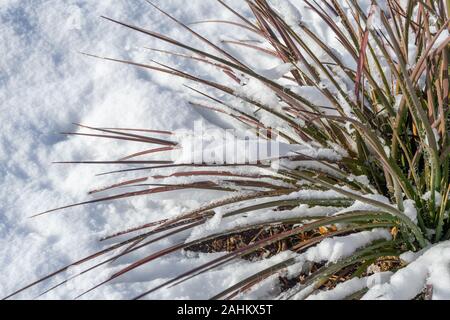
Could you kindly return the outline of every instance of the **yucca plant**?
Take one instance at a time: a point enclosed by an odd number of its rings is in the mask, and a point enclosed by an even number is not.
[[[64,272],[72,266],[80,266],[89,261],[98,261],[79,274],[53,285],[44,293],[133,252],[140,252],[143,256],[81,295],[167,255],[181,250],[214,251],[214,245],[227,253],[144,292],[136,298],[142,298],[159,289],[181,283],[236,259],[264,259],[277,255],[267,267],[213,297],[217,299],[239,297],[264,281],[280,277],[280,298],[305,298],[321,290],[332,289],[339,283],[370,275],[370,268],[385,261],[396,261],[385,269],[393,272],[406,264],[399,258],[403,252],[423,250],[432,244],[450,240],[449,201],[450,186],[449,182],[450,148],[449,136],[448,3],[443,0],[373,1],[364,7],[359,0],[327,1],[303,0],[304,4],[337,39],[340,47],[333,47],[313,31],[300,12],[288,1],[246,0],[252,17],[239,13],[222,0],[216,0],[237,18],[232,21],[202,21],[195,24],[217,23],[230,24],[259,39],[257,43],[244,40],[226,42],[260,55],[267,55],[281,64],[270,75],[256,70],[195,31],[195,25],[186,25],[148,1],[151,6],[203,42],[208,49],[200,49],[158,33],[105,17],[108,21],[172,45],[181,51],[156,51],[213,66],[230,78],[229,82],[216,82],[154,61],[150,64],[110,58],[101,58],[183,78],[198,85],[191,105],[215,112],[234,121],[238,130],[250,129],[259,138],[289,146],[288,151],[276,158],[257,159],[255,163],[184,163],[174,160],[154,160],[143,158],[185,147],[173,132],[116,128],[97,128],[79,125],[92,133],[77,132],[73,134],[141,142],[157,146],[115,161],[81,162],[88,163],[131,165],[120,173],[142,173],[142,177],[130,179],[94,192],[111,191],[123,186],[134,187],[136,191],[103,197],[43,213],[48,213],[76,206],[188,189],[226,192],[230,195],[174,218],[149,223],[111,236],[106,239],[128,238],[61,269],[13,293],[8,298]],[[190,237],[173,246],[157,252],[145,252],[150,244],[190,230],[199,230],[213,219],[222,221],[217,228]],[[348,249],[334,257],[318,257],[317,251],[340,239]],[[238,237],[242,243],[231,247],[216,245]],[[174,174],[155,176],[154,170],[172,168]],[[364,286],[347,298],[361,298],[368,289]]]

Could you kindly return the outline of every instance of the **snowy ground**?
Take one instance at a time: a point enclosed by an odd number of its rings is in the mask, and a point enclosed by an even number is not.
[[[223,120],[190,107],[186,99],[188,93],[182,85],[184,81],[123,65],[98,60],[81,55],[79,51],[105,56],[147,62],[155,58],[206,77],[212,72],[211,68],[153,53],[143,48],[171,48],[153,39],[114,25],[99,17],[103,15],[155,30],[198,47],[204,46],[151,7],[143,0],[0,0],[0,186],[0,298],[55,270],[102,248],[98,240],[102,236],[181,213],[210,200],[218,195],[201,192],[188,192],[162,197],[144,197],[71,209],[32,219],[31,215],[53,208],[90,199],[86,191],[121,180],[121,175],[99,178],[94,175],[116,167],[52,165],[53,161],[84,160],[113,160],[141,150],[142,146],[136,143],[112,142],[99,139],[63,136],[57,133],[76,130],[70,123],[81,123],[93,126],[147,128],[163,130],[191,129],[195,121],[207,117],[209,127],[229,125]],[[412,299],[422,288],[425,282],[434,284],[437,298],[449,298],[449,272],[445,270],[450,260],[448,243],[444,243],[425,253],[411,257],[411,265],[394,276],[386,275],[382,285],[377,285],[378,278],[358,279],[331,292],[312,298],[344,298],[349,291],[368,285],[372,288],[367,298]],[[90,293],[86,298],[128,299],[167,280],[218,255],[187,255],[179,253],[158,260]],[[174,287],[159,291],[147,297],[153,299],[202,299],[211,297],[265,266],[267,262],[253,263],[238,261]],[[159,5],[186,23],[211,19],[231,19],[230,13],[211,0],[159,0]],[[132,255],[94,273],[70,282],[42,298],[71,299],[136,258]],[[212,24],[195,26],[209,39],[241,39],[245,36],[234,27]],[[253,55],[245,62],[262,71],[275,67],[268,58]],[[145,248],[141,255],[154,252],[180,239],[170,239]],[[330,44],[337,40],[318,22],[314,30]],[[339,246],[339,240],[323,244],[326,257],[331,258]],[[23,293],[19,298],[31,298],[49,287],[48,283]],[[253,293],[253,298],[264,298],[271,291],[270,284]],[[232,7],[244,10],[245,0],[227,0]],[[74,274],[84,269],[72,268],[65,276]],[[305,20],[311,17],[306,9],[302,13]],[[278,262],[282,255],[273,259],[272,263]],[[233,54],[245,59],[237,50]],[[291,0],[298,5],[301,0]],[[367,6],[370,1],[360,1]]]
[[[147,62],[153,56],[141,47],[165,47],[150,38],[141,36],[102,20],[99,15],[105,15],[163,32],[182,40],[196,42],[142,0],[65,0],[0,0],[0,151],[0,297],[64,265],[99,249],[98,239],[102,235],[179,213],[197,204],[191,195],[180,195],[176,200],[151,198],[143,198],[73,209],[36,219],[27,219],[31,215],[53,207],[88,199],[86,191],[109,181],[93,176],[106,168],[52,165],[52,161],[85,159],[94,160],[114,159],[139,150],[141,146],[131,143],[117,143],[88,138],[68,138],[57,133],[73,130],[72,122],[98,126],[116,126],[172,130],[192,127],[193,121],[202,118],[197,111],[188,106],[183,96],[182,81],[153,76],[149,73],[129,67],[100,61],[80,55],[79,51],[114,57],[137,58]],[[168,277],[176,275],[187,267],[198,264],[198,259],[189,259],[180,255],[173,255],[122,279],[126,284],[119,283],[96,290],[88,298],[130,298]],[[207,298],[235,280],[229,268],[169,290],[162,290],[149,298]],[[162,7],[187,22],[203,19],[223,18],[226,13],[214,1],[192,0],[187,7],[185,1],[177,0],[158,1]],[[47,295],[46,298],[72,298],[92,283],[93,279],[82,279]],[[210,26],[202,32],[208,35],[219,31],[220,26]],[[236,0],[228,2],[239,9],[243,1]],[[32,297],[37,291],[28,292],[22,297]],[[203,194],[200,199],[207,201]]]

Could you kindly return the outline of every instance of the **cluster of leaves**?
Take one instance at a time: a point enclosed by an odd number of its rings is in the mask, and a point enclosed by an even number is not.
[[[83,294],[125,274],[169,254],[234,234],[279,225],[290,226],[282,231],[262,237],[182,274],[136,297],[141,298],[161,288],[177,284],[283,240],[325,227],[332,227],[332,231],[320,233],[284,249],[302,252],[328,238],[378,228],[395,230],[395,240],[375,242],[341,261],[326,264],[314,272],[305,275],[297,291],[312,285],[318,288],[337,272],[352,266],[368,266],[379,258],[397,256],[406,250],[418,250],[432,243],[450,239],[449,202],[450,124],[448,100],[449,90],[448,5],[443,0],[383,1],[373,0],[368,12],[355,0],[348,0],[345,10],[337,0],[327,1],[303,0],[309,9],[322,20],[340,43],[343,52],[338,52],[312,31],[307,23],[286,18],[278,7],[265,0],[246,0],[253,16],[249,18],[239,13],[222,0],[216,0],[234,15],[237,21],[206,21],[200,22],[231,24],[264,40],[264,46],[241,40],[228,43],[274,57],[292,66],[291,71],[279,81],[265,77],[231,54],[194,31],[193,26],[184,24],[149,1],[149,4],[204,43],[209,51],[202,50],[155,32],[108,18],[112,22],[172,45],[185,52],[163,52],[210,65],[222,71],[240,87],[249,79],[259,82],[279,99],[279,105],[273,106],[246,95],[230,86],[199,77],[160,63],[146,64],[109,58],[101,58],[180,77],[215,90],[218,96],[190,88],[209,102],[192,104],[227,116],[250,129],[271,131],[261,114],[268,115],[278,122],[279,140],[295,145],[308,145],[318,149],[339,150],[342,156],[339,160],[300,154],[282,160],[292,163],[276,171],[271,169],[271,161],[262,161],[256,164],[239,165],[181,164],[170,161],[138,161],[141,156],[173,150],[179,144],[170,140],[172,132],[132,129],[83,127],[96,133],[75,133],[83,135],[140,142],[159,146],[116,161],[91,163],[127,164],[144,166],[119,171],[124,173],[168,168],[178,169],[170,178],[194,178],[192,183],[172,184],[149,184],[150,180],[169,178],[165,176],[145,177],[122,182],[93,193],[125,186],[140,186],[142,190],[97,199],[55,210],[94,203],[186,189],[218,190],[231,193],[227,197],[171,219],[151,223],[107,237],[111,239],[128,236],[125,240],[63,268],[13,293],[8,298],[64,272],[70,267],[103,257],[108,257],[74,277],[84,274],[158,241],[204,224],[213,217],[217,208],[227,208],[222,219],[264,210],[283,211],[301,205],[348,208],[356,201],[369,205],[371,210],[350,210],[334,216],[277,218],[276,213],[267,221],[237,227],[188,242],[183,241],[161,251],[152,253],[133,263]],[[290,258],[245,279],[213,298],[230,298],[297,262]],[[341,197],[307,199],[286,196],[301,190],[333,191]],[[290,89],[291,85],[312,88],[328,102],[320,106]],[[405,210],[412,205],[417,213],[417,223]],[[386,196],[390,203],[375,200],[374,194]],[[321,165],[313,167],[302,165],[302,161],[314,161]],[[224,95],[241,102],[239,107],[228,102]],[[358,176],[366,176],[369,184],[358,182]],[[73,279],[73,277],[55,285],[43,294]],[[343,57],[351,57],[353,67],[344,61]],[[167,136],[166,140],[150,135]],[[354,271],[348,278],[361,274]]]

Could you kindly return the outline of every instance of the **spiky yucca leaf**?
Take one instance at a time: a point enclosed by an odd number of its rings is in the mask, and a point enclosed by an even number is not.
[[[376,241],[337,261],[324,265],[315,272],[302,270],[304,280],[279,297],[304,297],[323,286],[334,274],[348,280],[366,271],[367,266],[380,258],[399,255],[406,250],[419,250],[429,244],[450,239],[449,202],[450,144],[449,140],[448,71],[448,4],[444,1],[372,1],[370,8],[362,8],[358,1],[350,0],[345,10],[340,1],[305,0],[306,6],[328,27],[340,44],[339,52],[317,35],[288,2],[261,0],[246,1],[253,17],[246,17],[221,0],[216,0],[236,17],[235,21],[209,20],[186,25],[147,0],[150,5],[203,43],[207,49],[201,49],[149,30],[110,18],[106,20],[170,44],[183,51],[150,50],[213,66],[230,78],[230,84],[202,78],[154,61],[150,64],[111,58],[103,59],[180,77],[201,85],[206,89],[190,88],[203,100],[191,101],[192,106],[204,108],[236,121],[242,127],[258,132],[264,129],[263,139],[271,140],[275,131],[279,131],[278,141],[292,145],[292,150],[306,145],[315,155],[297,150],[275,159],[264,159],[248,164],[180,163],[169,160],[139,160],[147,156],[183,148],[173,133],[166,131],[81,127],[92,132],[65,133],[138,142],[153,145],[116,161],[87,161],[82,164],[122,164],[143,166],[108,173],[144,172],[164,168],[182,169],[169,175],[154,175],[130,179],[90,192],[95,193],[131,185],[139,190],[96,199],[49,211],[42,214],[81,205],[187,189],[199,189],[228,192],[230,196],[174,218],[156,221],[106,237],[109,241],[123,235],[129,238],[61,269],[11,294],[9,298],[68,269],[94,259],[104,257],[102,261],[79,273],[84,274],[118,258],[145,248],[151,243],[191,230],[208,222],[220,208],[224,221],[231,217],[249,217],[247,223],[228,227],[144,256],[79,296],[83,295],[108,282],[166,255],[236,234],[279,227],[285,230],[254,239],[245,245],[194,269],[186,272],[138,296],[142,298],[158,289],[180,283],[238,258],[243,258],[287,239],[291,245],[284,246],[281,251],[294,251],[294,255],[237,283],[213,298],[233,298],[251,289],[254,285],[303,261],[305,251],[327,239],[383,228],[395,231],[395,239]],[[280,64],[289,64],[289,71],[274,79],[262,74],[193,30],[200,23],[230,24],[261,39],[257,45],[243,40],[225,42],[278,60]],[[276,105],[245,92],[248,81],[259,83],[261,89],[270,91],[279,100]],[[322,216],[295,213],[298,205],[328,208]],[[326,106],[303,95],[301,88],[311,90]],[[293,241],[306,232],[314,232],[309,238]],[[51,287],[47,292],[79,276],[75,276]],[[353,209],[362,204],[371,209]],[[262,213],[271,213],[259,219],[253,219]],[[274,164],[280,165],[280,170],[273,170]],[[172,179],[183,179],[178,185]]]

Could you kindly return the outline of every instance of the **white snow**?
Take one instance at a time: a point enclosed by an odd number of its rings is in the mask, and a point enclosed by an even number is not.
[[[270,0],[270,2],[274,8],[278,11],[286,22],[291,26],[298,26],[302,21],[302,15],[298,9],[291,2],[287,0]]]
[[[371,231],[364,231],[347,236],[328,238],[325,245],[320,243],[301,254],[293,254],[288,257],[294,259],[294,263],[287,267],[284,271],[284,275],[289,278],[297,276],[302,272],[307,262],[334,262],[349,257],[359,249],[367,246],[377,240],[389,240],[391,236],[388,231],[381,229],[376,229]],[[330,291],[322,292],[312,295],[314,288],[314,284],[303,289],[300,284],[294,287],[294,288],[282,293],[278,298],[290,298],[299,300],[307,298],[314,299],[342,299],[366,287],[370,288],[388,281],[392,273],[386,272],[372,275],[372,276],[360,279],[354,279],[341,285]],[[277,280],[274,278],[270,278],[262,282],[262,286],[274,285]],[[295,292],[300,286],[301,290],[299,292]],[[292,292],[296,293],[293,296]]]
[[[370,182],[367,176],[363,175],[359,176],[349,175],[348,180],[350,181],[354,181],[362,185],[369,186],[370,184]]]
[[[334,262],[349,257],[359,249],[363,248],[378,240],[387,240],[391,239],[390,233],[384,229],[375,229],[371,231],[364,231],[346,236],[329,238],[315,246],[309,249],[304,253],[296,257],[297,262],[287,268],[287,273],[289,277],[297,276],[302,272],[306,261],[319,262]],[[347,285],[338,286],[334,291],[322,293],[325,297],[331,299],[334,297],[337,299],[346,297],[359,290],[358,288],[363,287],[364,283],[371,286],[376,283],[384,283],[383,279],[385,279],[384,274],[379,277],[373,277],[369,279],[363,279],[355,280]],[[289,297],[295,300],[303,300],[312,294],[314,290],[314,284],[302,289],[302,285],[297,285],[292,289],[281,294],[281,297]],[[322,295],[319,293],[319,300]]]
[[[436,191],[434,192],[435,202],[436,207],[439,207],[441,205],[442,201],[442,197],[440,193]],[[423,195],[422,198],[423,200],[430,201],[432,198],[432,193],[433,192],[429,191]]]
[[[284,63],[269,69],[263,70],[259,70],[258,73],[264,77],[270,80],[278,80],[284,76],[295,68],[292,63]]]
[[[417,216],[417,209],[413,200],[407,200],[403,202],[404,206],[404,214],[409,218],[415,223],[417,224],[418,221]]]
[[[361,290],[374,287],[375,285],[379,285],[387,282],[392,275],[392,272],[382,272],[374,274],[368,277],[350,279],[350,280],[343,283],[337,285],[334,289],[326,291],[322,291],[316,294],[309,296],[306,300],[341,300],[346,298],[356,293]]]
[[[306,217],[310,218],[315,217],[324,217],[331,216],[340,210],[337,208],[316,206],[311,208],[307,205],[301,205],[291,210],[286,210],[281,212],[277,212],[272,210],[256,210],[249,213],[239,215],[224,219],[221,224],[217,224],[216,221],[222,218],[225,213],[219,210],[206,224],[197,227],[193,229],[190,236],[186,241],[188,242],[221,232],[226,232],[238,228],[243,228],[261,223],[267,223],[276,222],[282,219],[291,219],[298,218],[298,219]]]
[[[387,283],[374,286],[367,293],[363,298],[366,299],[383,299],[406,300],[412,299],[418,295],[429,286],[432,288],[432,299],[442,299],[446,300],[450,299],[450,291],[449,287],[450,281],[450,243],[448,241],[423,250],[409,265],[395,273]]]
[[[176,150],[178,164],[190,159],[190,150],[200,142],[184,132],[194,129],[195,122],[206,119],[208,130],[233,127],[229,121],[207,111],[191,107],[187,102],[191,94],[182,85],[189,81],[128,66],[85,57],[80,52],[149,63],[153,59],[230,85],[237,93],[261,102],[277,111],[282,110],[279,98],[260,81],[240,75],[241,85],[237,85],[216,68],[193,61],[143,49],[144,47],[174,50],[172,46],[100,19],[102,15],[139,25],[205,50],[210,50],[198,39],[155,11],[144,1],[120,0],[102,0],[32,1],[0,0],[0,186],[0,298],[31,282],[104,247],[98,240],[103,236],[160,219],[178,216],[221,196],[221,192],[187,191],[157,196],[135,198],[74,208],[33,219],[28,216],[56,207],[91,199],[86,193],[97,186],[113,184],[125,179],[160,174],[172,174],[170,170],[137,172],[133,174],[96,177],[97,173],[124,168],[120,166],[83,166],[51,165],[54,161],[87,160],[114,160],[142,150],[143,143],[113,141],[105,139],[63,136],[57,133],[79,131],[71,122],[103,127],[129,127],[173,131],[185,149]],[[356,279],[327,293],[319,293],[316,298],[337,298],[366,285],[370,289],[365,298],[412,298],[426,285],[433,286],[433,299],[450,298],[449,285],[450,243],[444,243],[417,255],[404,255],[410,264],[387,281],[374,276],[364,279]],[[70,299],[137,259],[177,243],[248,223],[266,222],[275,212],[265,210],[226,219],[226,208],[217,210],[215,216],[191,234],[187,233],[150,245],[95,272],[84,275],[45,295],[43,299]],[[187,254],[179,252],[160,259],[93,291],[86,298],[128,299],[179,274],[217,257],[222,254]],[[235,261],[177,286],[158,291],[147,297],[153,299],[206,299],[260,270],[294,255],[288,252],[261,262]],[[303,23],[321,39],[333,47],[346,66],[355,69],[355,62],[350,56],[341,56],[342,46],[326,25],[300,0],[270,0],[290,25],[304,35],[299,23]],[[314,261],[337,261],[376,240],[391,238],[387,230],[378,229],[348,236],[329,239],[306,252],[302,258]],[[215,1],[191,0],[187,7],[182,0],[159,0],[158,5],[186,23],[210,19],[237,19]],[[229,52],[244,60],[262,75],[278,83],[294,67],[264,55],[245,55],[241,49],[227,45]],[[330,149],[317,146],[280,144],[280,156],[301,155],[339,161],[346,152],[333,145]],[[357,201],[347,210],[302,205],[279,215],[284,217],[327,216],[374,207]],[[232,26],[211,23],[192,27],[210,39],[238,39],[256,37]],[[235,108],[251,112],[265,125],[289,132],[277,118],[242,102]],[[278,199],[342,199],[341,195],[333,191],[300,191]],[[320,91],[311,87],[291,87],[293,91],[320,106],[331,107]],[[56,282],[85,269],[76,266],[56,279],[25,292],[19,298],[32,298]],[[215,134],[200,150],[219,154],[224,145]],[[304,40],[323,62],[329,59],[320,48],[305,35]],[[227,0],[228,4],[239,11],[249,12],[244,0]],[[405,212],[413,221],[417,214],[414,205],[405,201]],[[350,177],[357,183],[367,184],[366,177]],[[345,90],[352,91],[343,79],[336,79]],[[219,97],[234,106],[236,101],[224,95]],[[435,46],[449,38],[444,31]],[[364,11],[370,7],[370,1],[360,1]],[[388,199],[374,194],[373,199],[387,203]],[[255,159],[252,153],[242,161]],[[349,105],[344,112],[352,116]],[[344,11],[351,13],[344,1]]]
[[[119,27],[100,18],[104,15],[155,30],[202,48],[202,44],[151,8],[145,1],[107,0],[32,1],[0,0],[0,118],[2,123],[0,133],[0,278],[0,298],[5,295],[67,264],[103,248],[97,240],[102,236],[163,218],[176,215],[217,197],[217,193],[188,192],[175,197],[144,197],[71,209],[35,219],[27,219],[33,214],[62,205],[90,199],[86,192],[100,185],[109,185],[125,178],[119,175],[95,177],[97,173],[121,168],[114,166],[70,166],[52,165],[52,161],[81,160],[104,160],[117,159],[143,149],[143,144],[118,142],[101,139],[61,136],[59,132],[78,130],[71,123],[76,122],[94,126],[146,128],[168,130],[189,129],[204,116],[188,105],[185,90],[181,85],[186,82],[175,78],[151,73],[131,67],[84,57],[79,51],[105,56],[148,62],[151,58],[171,63],[183,69],[189,68],[205,74],[212,69],[194,62],[151,53],[142,47],[174,49],[153,39]],[[92,293],[88,298],[129,299],[165,278],[178,274],[211,258],[187,258],[180,254],[175,254],[122,279],[122,283],[104,287]],[[215,273],[189,282],[174,289],[162,290],[148,298],[207,298],[243,275],[233,270],[251,268],[237,268],[236,264]],[[163,8],[186,22],[208,19],[234,19],[230,13],[213,1],[194,0],[187,6],[180,6],[180,0],[157,1]],[[85,287],[98,281],[96,272],[48,294],[45,298],[72,298],[80,291],[69,288]],[[199,30],[207,36],[222,34],[236,35],[237,28],[213,24]],[[49,286],[43,285],[18,297],[32,297]],[[145,249],[144,254],[171,245],[168,241]],[[228,2],[238,10],[245,9],[245,2],[234,0]],[[223,279],[223,284],[217,283],[218,278]]]

